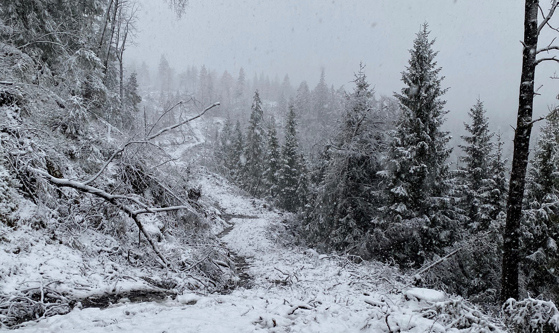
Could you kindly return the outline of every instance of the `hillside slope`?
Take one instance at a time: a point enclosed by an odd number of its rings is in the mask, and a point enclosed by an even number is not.
[[[233,227],[222,234],[222,240],[231,252],[244,258],[248,265],[249,281],[236,280],[239,287],[229,294],[185,291],[174,300],[170,298],[157,302],[131,303],[125,297],[105,310],[76,308],[67,315],[53,317],[23,326],[19,332],[108,332],[112,331],[145,332],[383,332],[421,332],[500,331],[499,324],[461,300],[433,290],[409,287],[408,280],[392,267],[372,262],[360,262],[359,258],[330,255],[319,255],[314,251],[297,245],[291,231],[290,216],[269,207],[265,202],[247,197],[220,177],[206,172],[197,179],[207,200],[218,205]]]

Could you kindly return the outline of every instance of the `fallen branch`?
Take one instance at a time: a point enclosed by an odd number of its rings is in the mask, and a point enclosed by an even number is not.
[[[161,208],[150,207],[135,198],[121,195],[112,195],[100,189],[81,183],[67,179],[60,178],[56,178],[44,171],[29,167],[29,170],[39,174],[50,182],[60,187],[67,187],[71,188],[100,197],[119,208],[132,218],[142,234],[143,234],[154,251],[163,263],[165,267],[169,267],[169,264],[157,247],[145,229],[138,217],[142,214],[154,213],[178,210],[183,209],[190,209],[190,206],[176,206]],[[135,210],[118,200],[124,200],[131,201],[142,207],[142,208]]]
[[[314,308],[309,305],[304,304],[300,304],[300,305],[295,306],[290,309],[287,314],[289,315],[293,315],[294,314],[296,310],[300,309],[309,310],[314,310],[312,309]]]
[[[128,142],[112,154],[110,158],[106,161],[99,171],[91,178],[82,184],[88,185],[100,176],[117,155],[121,154],[127,147],[133,144],[153,144],[148,141],[150,141],[165,133],[183,125],[200,117],[204,115],[208,111],[213,108],[220,105],[220,103],[216,102],[203,110],[200,114],[185,120],[176,124],[162,129],[156,133],[140,141],[132,141]]]
[[[436,261],[432,263],[426,267],[418,271],[413,275],[420,275],[424,273],[432,268],[437,265],[443,262],[463,249],[466,245],[460,247],[449,253],[443,257]]]

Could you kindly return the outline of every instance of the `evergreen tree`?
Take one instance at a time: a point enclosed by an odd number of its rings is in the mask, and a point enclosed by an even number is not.
[[[470,135],[461,136],[467,145],[458,145],[466,154],[459,159],[463,164],[459,168],[464,187],[463,191],[462,206],[465,211],[474,230],[486,230],[492,218],[486,212],[492,186],[490,170],[490,161],[492,146],[491,138],[494,134],[489,132],[488,121],[482,101],[478,100],[474,107],[470,109],[469,115],[471,119],[471,124],[464,124],[466,130]]]
[[[345,250],[363,244],[365,235],[371,227],[370,221],[376,215],[376,208],[379,203],[375,194],[380,185],[380,179],[377,173],[381,167],[380,162],[384,141],[384,129],[382,125],[385,121],[374,108],[374,99],[362,67],[356,76],[355,87],[352,93],[346,96],[345,112],[339,132],[327,153],[328,162],[324,164],[324,176],[310,205],[305,222],[310,240],[328,249]]]
[[[242,171],[246,162],[246,158],[244,154],[245,139],[242,131],[240,121],[237,119],[233,133],[233,138],[232,145],[230,153],[230,171],[231,178],[238,182],[242,182]]]
[[[506,203],[508,188],[508,180],[506,166],[507,160],[503,160],[503,147],[504,143],[499,132],[497,136],[496,148],[490,158],[490,169],[489,173],[492,184],[490,191],[488,202],[487,201],[488,206],[487,213],[491,220],[497,220],[502,214],[506,214]]]
[[[124,91],[122,104],[122,108],[120,116],[122,125],[122,127],[128,130],[134,129],[134,125],[136,115],[139,111],[139,104],[141,103],[142,99],[138,92],[138,88],[137,77],[134,71],[128,78],[124,86]]]
[[[265,156],[265,131],[263,125],[263,116],[262,103],[258,91],[256,91],[253,98],[250,119],[246,137],[246,144],[244,150],[244,155],[246,159],[243,172],[243,179],[242,183],[245,189],[253,196],[259,196],[262,194],[263,182],[263,176],[264,168],[262,163]]]
[[[281,154],[277,134],[275,118],[272,116],[268,125],[266,151],[265,163],[266,167],[264,172],[264,176],[266,184],[266,194],[272,197],[276,197],[278,188],[278,176],[281,161]]]
[[[235,159],[233,155],[233,127],[230,118],[227,118],[222,129],[218,135],[218,140],[216,141],[215,154],[216,159],[218,164],[220,168],[223,168],[226,175],[231,175],[232,172],[235,166]]]
[[[294,106],[290,104],[285,127],[285,141],[282,148],[281,163],[279,173],[278,185],[279,196],[278,203],[280,207],[286,210],[294,212],[301,206],[299,191],[300,176],[302,172],[301,167],[301,160],[299,150],[299,145],[297,131],[297,121]]]
[[[408,65],[402,75],[402,80],[405,85],[401,93],[394,96],[399,100],[401,114],[388,155],[385,192],[386,202],[384,209],[385,217],[392,233],[388,238],[392,240],[394,246],[390,246],[390,251],[398,260],[410,263],[421,264],[427,255],[441,251],[444,246],[452,243],[456,231],[448,209],[450,205],[446,197],[448,189],[448,167],[446,161],[452,150],[446,146],[450,138],[448,133],[441,130],[445,113],[444,106],[446,102],[442,98],[446,91],[441,85],[440,69],[435,60],[437,53],[432,48],[434,41],[429,40],[428,25],[424,24],[416,36]]]
[[[130,74],[130,75],[125,85],[125,103],[131,111],[135,113],[139,112],[139,104],[141,103],[142,99],[138,92],[139,88],[136,71]]]
[[[542,129],[528,173],[528,186],[526,194],[521,229],[521,245],[522,271],[525,276],[526,284],[526,291],[532,295],[538,296],[543,294],[547,297],[553,297],[554,301],[559,301],[559,276],[556,271],[559,265],[559,256],[557,245],[559,238],[559,166],[558,145],[559,127],[557,121],[550,119]]]
[[[310,181],[309,177],[309,173],[305,156],[301,153],[299,156],[299,178],[297,182],[297,206],[300,208],[304,208],[307,204],[310,192],[309,191]]]

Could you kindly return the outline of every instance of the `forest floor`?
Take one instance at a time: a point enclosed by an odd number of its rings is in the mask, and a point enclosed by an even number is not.
[[[55,316],[36,322],[30,322],[19,328],[17,332],[145,332],[173,333],[200,332],[419,332],[500,331],[496,324],[459,298],[452,298],[439,291],[410,287],[407,279],[395,268],[375,262],[364,262],[356,257],[319,254],[313,250],[298,245],[288,222],[292,216],[273,209],[263,201],[247,197],[220,177],[205,172],[199,180],[204,196],[215,203],[231,226],[220,234],[222,241],[230,251],[230,257],[237,267],[237,287],[227,293],[215,294],[188,293],[160,300],[133,302],[125,298],[106,308],[75,308],[68,314]]]

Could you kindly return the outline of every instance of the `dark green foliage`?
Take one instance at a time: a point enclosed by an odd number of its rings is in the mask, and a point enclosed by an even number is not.
[[[263,116],[262,103],[258,91],[256,91],[253,98],[252,110],[246,136],[246,142],[244,148],[244,159],[240,160],[243,164],[242,177],[242,185],[252,196],[259,196],[263,193],[264,183],[263,175],[264,169],[262,162],[265,156],[265,132],[263,124]]]
[[[487,202],[488,208],[486,211],[491,220],[498,220],[502,214],[505,214],[506,210],[506,204],[507,194],[509,186],[508,181],[508,175],[506,167],[507,160],[503,159],[503,143],[500,133],[497,136],[496,148],[490,158],[490,169],[489,173],[491,182],[489,197]]]
[[[469,115],[471,119],[471,124],[465,124],[465,128],[469,135],[461,136],[466,145],[458,145],[464,151],[465,155],[460,157],[460,176],[463,185],[461,206],[465,211],[471,226],[474,230],[486,230],[491,221],[491,217],[488,213],[490,196],[493,186],[490,173],[491,169],[491,155],[492,145],[491,140],[493,133],[489,133],[488,122],[482,102],[478,100],[474,107],[470,109]]]
[[[135,112],[139,112],[139,104],[141,103],[142,99],[138,92],[139,86],[137,80],[137,76],[136,72],[132,72],[130,75],[125,85],[125,104],[129,109],[130,111]]]
[[[268,124],[265,158],[264,162],[266,167],[264,171],[265,186],[266,186],[265,190],[266,194],[272,197],[276,197],[278,193],[279,176],[279,172],[281,165],[281,155],[280,148],[277,136],[276,125],[273,115]]]
[[[402,80],[405,85],[401,93],[396,95],[400,103],[401,114],[388,155],[388,161],[386,173],[386,180],[384,216],[386,225],[379,227],[388,233],[380,238],[388,238],[389,251],[402,262],[422,263],[424,259],[453,243],[457,236],[456,224],[457,214],[452,211],[453,203],[447,196],[449,188],[448,166],[446,161],[452,151],[447,146],[450,136],[441,129],[446,112],[444,109],[445,101],[441,99],[447,90],[441,87],[440,69],[435,60],[437,53],[432,48],[434,40],[430,41],[428,27],[424,24],[414,41],[414,45],[410,52],[409,64],[402,74]]]
[[[356,75],[355,87],[352,93],[347,95],[345,105],[345,111],[339,131],[333,142],[323,156],[327,161],[321,164],[323,169],[319,171],[318,178],[322,178],[316,189],[316,193],[311,196],[313,200],[307,210],[305,227],[308,232],[308,237],[313,243],[318,244],[326,249],[345,250],[351,250],[363,244],[365,235],[371,227],[370,221],[375,215],[379,202],[375,194],[379,190],[380,179],[377,173],[380,169],[380,157],[383,150],[384,138],[383,126],[385,122],[374,107],[374,99],[362,67]]]
[[[531,163],[528,174],[528,185],[525,197],[525,204],[521,226],[521,256],[523,260],[521,266],[521,271],[524,276],[525,283],[524,287],[526,292],[533,296],[544,295],[550,297],[555,301],[559,301],[559,289],[557,285],[559,281],[559,276],[556,271],[559,266],[559,260],[557,244],[559,240],[559,167],[558,140],[559,126],[556,120],[550,119],[542,129]]]
[[[285,129],[285,142],[282,148],[281,163],[279,171],[278,188],[279,193],[278,204],[281,208],[290,211],[295,211],[302,206],[302,193],[306,190],[300,187],[301,181],[304,176],[304,162],[300,154],[297,130],[297,121],[294,106],[290,104]]]
[[[139,112],[139,105],[142,100],[138,90],[137,74],[134,72],[130,74],[130,75],[124,87],[124,94],[123,109],[121,110],[122,126],[123,128],[132,129],[134,128],[134,124],[136,117]]]
[[[223,168],[222,172],[229,177],[236,166],[233,159],[231,159],[233,151],[233,127],[230,118],[227,118],[222,129],[218,134],[215,148],[214,153],[218,164],[220,168]]]
[[[233,170],[233,176],[237,181],[241,181],[241,172],[245,159],[243,150],[245,143],[245,138],[242,132],[241,128],[240,121],[237,120],[233,133],[232,150],[230,153],[231,159],[231,170]]]

